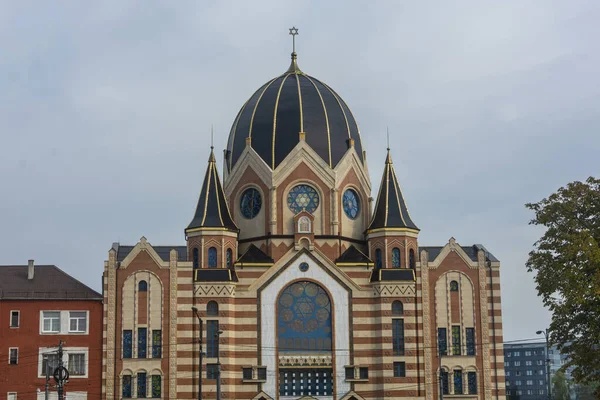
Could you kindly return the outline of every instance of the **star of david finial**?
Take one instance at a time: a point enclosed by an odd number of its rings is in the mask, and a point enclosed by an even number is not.
[[[298,32],[299,30],[295,26],[289,29],[289,35],[292,35],[293,39],[293,51],[295,54],[295,36],[299,34]]]

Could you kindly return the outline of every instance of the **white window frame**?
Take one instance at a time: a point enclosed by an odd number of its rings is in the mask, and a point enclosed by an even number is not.
[[[68,332],[71,333],[86,333],[88,332],[88,328],[89,312],[85,310],[72,310],[68,312]],[[85,318],[83,330],[71,330],[71,321],[74,320],[80,321],[81,320],[80,316],[75,318],[71,317],[71,313],[83,313],[85,314]],[[78,328],[80,328],[79,325],[79,321],[78,324]]]
[[[14,329],[20,327],[20,310],[11,310],[10,313],[10,319],[9,324],[10,328]],[[13,313],[17,313],[17,325],[15,326],[12,324],[13,320],[12,321]]]
[[[18,393],[16,392],[7,392],[7,400],[17,400]],[[12,397],[13,396],[15,397]]]
[[[19,363],[19,348],[17,347],[9,347],[8,358],[8,364],[11,365],[18,365]],[[14,364],[11,363],[11,352],[14,350],[16,350],[16,363]]]
[[[89,360],[89,347],[63,347],[63,356],[62,360],[64,365],[68,370],[69,354],[84,354],[85,364],[85,375],[70,375],[70,379],[87,379],[89,375],[89,369],[90,365]],[[50,353],[55,353],[58,351],[58,347],[39,347],[38,366],[38,378],[45,378],[45,372],[42,367],[43,363],[43,358],[45,354]]]
[[[87,354],[84,352],[79,352],[71,351],[67,356],[67,361],[68,359],[66,366],[70,373],[70,377],[78,377],[87,376],[88,374],[87,368],[88,366]],[[75,374],[71,371],[72,369],[70,363],[70,357],[75,355],[79,355],[83,356],[83,367],[86,373],[82,374]]]
[[[57,310],[43,310],[39,312],[41,313],[40,317],[40,330],[42,334],[60,334],[61,332],[61,311]],[[57,331],[51,330],[45,330],[44,327],[45,317],[44,313],[58,313],[59,317],[58,318],[58,329]]]

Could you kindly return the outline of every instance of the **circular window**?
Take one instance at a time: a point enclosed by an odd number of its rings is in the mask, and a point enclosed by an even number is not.
[[[319,196],[315,189],[308,185],[302,184],[303,185],[298,185],[291,189],[287,197],[288,208],[296,214],[304,210],[312,214],[319,206]]]
[[[351,219],[356,219],[359,213],[359,205],[358,194],[352,189],[348,189],[344,192],[343,199],[343,208],[346,215]]]
[[[260,194],[258,190],[254,188],[249,188],[243,192],[240,203],[240,209],[242,214],[246,219],[251,219],[257,216],[260,211],[262,204],[262,199]]]
[[[300,271],[305,272],[309,269],[309,264],[305,262],[301,262],[303,263],[300,263],[299,267]]]

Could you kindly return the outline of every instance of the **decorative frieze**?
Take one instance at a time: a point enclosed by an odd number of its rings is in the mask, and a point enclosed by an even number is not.
[[[194,287],[194,296],[199,297],[235,297],[236,284],[207,284],[197,283]]]

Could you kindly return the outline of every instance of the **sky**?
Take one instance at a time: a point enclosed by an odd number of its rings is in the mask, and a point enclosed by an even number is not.
[[[600,175],[600,53],[598,49],[600,5],[597,1],[462,1],[458,2],[334,1],[170,2],[124,0],[96,2],[0,2],[0,194],[0,264],[26,264],[29,258],[40,264],[54,264],[100,292],[103,263],[113,242],[133,245],[144,235],[152,245],[185,245],[184,230],[193,215],[209,153],[210,125],[214,125],[218,164],[236,113],[259,86],[288,69],[291,44],[288,28],[298,26],[297,49],[300,69],[328,84],[346,100],[359,124],[376,197],[385,155],[387,127],[395,166],[412,218],[420,228],[419,245],[445,245],[452,236],[462,245],[483,244],[500,260],[504,340],[532,338],[549,324],[550,316],[537,296],[533,275],[524,267],[530,250],[544,230],[527,224],[533,215],[523,204],[538,201],[570,182]]]

